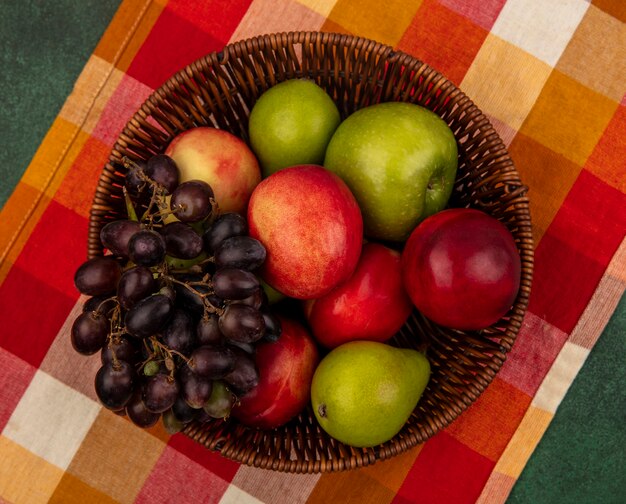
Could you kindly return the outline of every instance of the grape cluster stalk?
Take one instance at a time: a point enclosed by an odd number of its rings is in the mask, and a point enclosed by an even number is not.
[[[101,230],[100,239],[106,254],[86,261],[77,269],[74,280],[78,290],[89,297],[71,329],[71,344],[79,354],[92,355],[100,351],[102,364],[95,377],[95,388],[98,398],[105,407],[130,419],[136,425],[145,428],[153,426],[161,419],[168,433],[180,432],[188,422],[227,418],[239,399],[259,383],[259,375],[254,356],[257,341],[276,341],[281,335],[280,320],[271,312],[257,272],[266,257],[266,250],[260,242],[248,236],[247,220],[238,213],[221,213],[210,184],[199,180],[181,182],[178,168],[172,158],[159,154],[142,163],[123,158],[128,171],[123,188],[128,218],[109,222]]]

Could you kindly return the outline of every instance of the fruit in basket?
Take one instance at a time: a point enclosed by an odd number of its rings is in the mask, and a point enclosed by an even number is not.
[[[167,193],[172,193],[179,184],[180,173],[175,161],[169,156],[163,154],[159,154],[151,157],[147,162],[145,168],[145,174],[157,183],[164,187]]]
[[[349,341],[362,340],[384,341],[392,337],[404,324],[413,307],[404,287],[401,270],[401,257],[399,253],[382,245],[374,243],[368,243],[363,246],[361,257],[355,271],[349,279],[318,299],[305,301],[305,312],[315,339],[325,347],[334,348]]]
[[[415,306],[427,317],[440,325],[461,330],[481,330],[495,323],[506,314],[514,302],[520,285],[521,261],[512,235],[502,223],[483,212],[473,209],[449,209],[432,216],[420,224],[411,235],[403,252],[402,263],[405,286]]]
[[[201,222],[209,216],[212,212],[211,200],[214,199],[214,194],[210,185],[202,180],[190,180],[180,184],[173,190],[170,201],[170,207],[173,212],[175,217],[184,222],[189,223]]]
[[[162,227],[161,232],[165,241],[167,254],[174,258],[185,260],[191,260],[197,258],[203,251],[203,240],[191,227],[182,222],[172,222]]]
[[[96,296],[109,294],[115,292],[117,284],[120,278],[122,270],[118,262],[113,257],[95,257],[80,265],[75,274],[74,281],[77,288],[81,293],[91,296]]]
[[[346,444],[357,447],[371,447],[388,441],[399,432],[416,406],[430,378],[430,365],[425,355],[415,350],[395,348],[380,342],[364,341],[353,341],[340,346],[330,352],[320,363],[313,377],[311,388],[311,400],[314,413],[321,427],[332,437]]]
[[[192,180],[201,180],[209,184],[213,190],[222,211],[227,212],[245,212],[248,200],[252,191],[261,179],[260,169],[255,156],[246,144],[239,138],[226,131],[208,127],[198,127],[186,131],[176,136],[168,146],[165,153],[174,160],[180,172],[180,183]]]
[[[358,110],[340,124],[328,145],[323,166],[341,177],[348,185],[358,201],[362,211],[366,236],[378,239],[397,241],[404,241],[420,221],[444,208],[451,194],[457,170],[457,145],[453,134],[445,122],[432,112],[417,105],[397,102],[374,105]]]
[[[285,295],[300,299],[309,299],[319,297],[349,278],[356,266],[360,255],[362,242],[362,218],[357,202],[346,185],[338,177],[317,165],[302,165],[284,169],[267,178],[256,188],[251,197],[248,210],[248,222],[251,236],[261,242],[267,250],[267,258],[261,269],[263,279]]]
[[[179,182],[176,164],[166,156],[156,156],[141,165],[124,160],[132,176],[127,177],[124,196],[129,219],[109,223],[101,236],[102,244],[116,255],[91,259],[80,266],[75,276],[75,285],[81,293],[92,296],[74,322],[70,336],[74,350],[88,356],[100,350],[102,365],[95,382],[96,392],[103,405],[121,415],[127,414],[136,425],[148,428],[160,418],[169,434],[177,432],[192,420],[202,421],[227,417],[237,398],[255,388],[259,378],[253,355],[256,341],[275,342],[281,335],[281,322],[270,310],[259,279],[254,272],[265,261],[266,251],[262,244],[247,235],[248,226],[244,216],[233,213],[217,214],[212,188],[204,181]],[[174,213],[181,221],[166,223]]]
[[[117,410],[121,409],[128,403],[132,396],[135,382],[135,374],[131,365],[123,361],[116,363],[104,364],[98,371],[95,378],[95,387],[96,395],[105,407],[112,410]]]
[[[127,258],[129,254],[129,241],[132,236],[140,230],[140,226],[138,222],[129,220],[120,220],[107,223],[102,229],[100,233],[100,239],[105,249],[110,250],[113,255],[119,256]]]
[[[232,415],[242,423],[246,425],[266,429],[277,427],[285,423],[302,411],[309,401],[311,380],[318,361],[318,352],[313,340],[304,327],[295,321],[281,318],[282,332],[281,338],[274,342],[263,342],[257,346],[256,359],[259,375],[258,385],[240,399],[240,403],[232,409]]]
[[[213,254],[215,250],[222,242],[229,238],[239,236],[243,236],[247,234],[248,230],[246,219],[238,213],[231,212],[229,213],[224,213],[217,217],[210,228],[203,235],[203,241],[205,249],[208,253]]]
[[[295,79],[282,82],[272,87],[262,94],[255,104],[250,114],[249,123],[250,142],[253,150],[259,159],[264,178],[286,167],[303,164],[322,164],[329,140],[340,122],[340,115],[334,102],[326,92],[312,81],[301,79]]]

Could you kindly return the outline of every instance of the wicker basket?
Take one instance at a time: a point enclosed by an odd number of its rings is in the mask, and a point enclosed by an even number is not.
[[[247,140],[247,115],[260,94],[276,83],[295,77],[312,78],[333,97],[343,117],[358,109],[378,102],[401,101],[416,103],[433,110],[448,123],[455,135],[459,148],[459,170],[450,206],[478,208],[501,220],[514,235],[522,260],[521,287],[514,306],[504,319],[484,331],[467,333],[438,327],[415,312],[393,340],[394,344],[409,347],[426,347],[433,371],[431,381],[417,407],[400,433],[387,443],[373,448],[355,449],[330,438],[317,424],[310,408],[282,428],[264,432],[247,428],[231,420],[189,425],[183,433],[211,450],[216,450],[226,457],[250,465],[273,470],[301,473],[327,472],[362,467],[394,456],[426,440],[449,424],[477,399],[498,372],[514,342],[527,307],[533,268],[533,247],[527,190],[522,184],[503,143],[487,119],[468,97],[434,69],[408,55],[367,39],[331,33],[297,32],[267,35],[232,44],[193,63],[175,75],[149,97],[123,130],[101,175],[91,209],[88,250],[89,257],[103,254],[98,231],[110,220],[125,217],[121,186],[126,171],[120,162],[123,156],[141,160],[163,151],[173,136],[192,127],[208,125],[227,130]]]

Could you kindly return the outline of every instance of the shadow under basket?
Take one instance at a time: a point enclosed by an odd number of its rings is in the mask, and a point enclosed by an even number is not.
[[[241,426],[233,419],[187,425],[184,435],[230,459],[253,466],[278,471],[302,473],[330,472],[361,467],[392,457],[426,440],[455,420],[486,388],[503,364],[520,328],[528,304],[533,268],[533,246],[527,189],[522,183],[502,141],[486,117],[464,93],[434,69],[413,57],[371,40],[333,33],[293,32],[265,35],[228,45],[221,52],[208,54],[177,73],[151,95],[130,120],[119,137],[101,174],[91,209],[88,242],[89,258],[103,254],[98,232],[108,221],[127,217],[122,192],[126,170],[121,162],[124,155],[138,161],[163,152],[174,136],[193,127],[210,126],[226,130],[246,140],[249,112],[259,96],[270,87],[282,81],[294,78],[311,78],[335,100],[343,119],[359,108],[381,102],[398,101],[419,104],[435,112],[450,126],[458,143],[459,167],[450,207],[476,207],[503,222],[513,235],[521,257],[521,286],[514,305],[506,316],[492,327],[478,332],[463,332],[437,326],[415,311],[391,343],[398,346],[425,349],[432,366],[432,378],[418,405],[401,431],[390,441],[372,448],[352,448],[329,437],[318,425],[310,406],[286,425],[274,430],[262,431]]]

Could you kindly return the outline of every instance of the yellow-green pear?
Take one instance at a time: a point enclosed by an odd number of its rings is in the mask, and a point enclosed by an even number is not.
[[[346,444],[356,447],[371,447],[388,441],[400,431],[417,404],[430,378],[430,365],[425,355],[413,349],[403,349],[372,341],[353,341],[337,347],[322,360],[316,370],[312,382],[311,397],[314,413],[321,427],[332,437]]]

